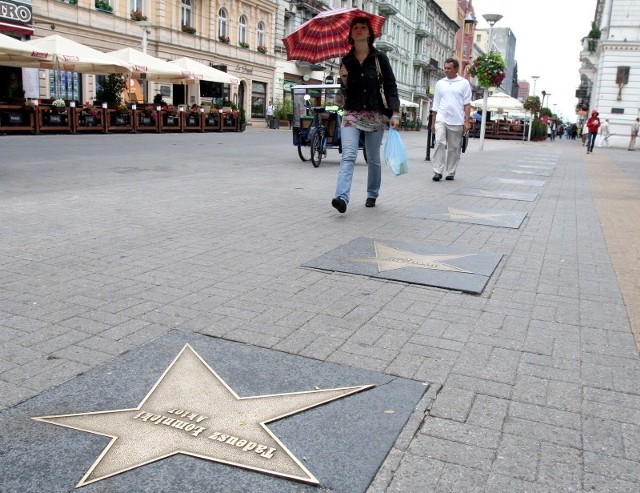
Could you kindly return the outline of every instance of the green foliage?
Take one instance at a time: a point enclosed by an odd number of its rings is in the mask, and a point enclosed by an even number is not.
[[[547,135],[547,127],[545,123],[537,119],[532,122],[531,140],[544,140]]]
[[[287,120],[289,116],[293,113],[293,104],[291,99],[288,98],[281,101],[276,102],[274,106],[274,115],[277,119],[282,120]]]
[[[103,102],[106,102],[113,106],[119,105],[122,101],[122,94],[125,87],[125,81],[122,75],[118,74],[109,74],[106,79],[101,89],[96,92],[96,99]]]
[[[240,124],[246,124],[246,112],[244,108],[240,108]]]
[[[109,4],[107,0],[95,0],[95,8],[102,11],[107,12],[111,12],[113,11],[113,7]]]
[[[541,109],[540,114],[542,116],[554,117],[552,112],[549,108],[545,107]]]
[[[196,33],[196,29],[193,27],[188,25],[182,24],[181,28],[183,32],[190,34],[194,34]]]
[[[477,78],[479,86],[484,88],[495,87],[499,87],[504,79],[505,75],[505,70],[506,64],[501,54],[492,50],[491,52],[479,55],[474,62],[469,68],[470,75]]]
[[[593,23],[592,21],[591,29],[588,35],[589,38],[594,39],[600,39],[601,35],[601,31],[595,21]]]
[[[239,42],[239,46],[242,48],[247,49],[249,48],[249,43],[244,42],[240,41],[242,42]]]

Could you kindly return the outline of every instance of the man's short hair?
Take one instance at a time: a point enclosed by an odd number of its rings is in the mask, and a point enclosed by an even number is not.
[[[444,61],[445,66],[448,63],[454,64],[453,65],[456,70],[460,69],[459,68],[459,63],[457,59],[453,58],[449,58]]]

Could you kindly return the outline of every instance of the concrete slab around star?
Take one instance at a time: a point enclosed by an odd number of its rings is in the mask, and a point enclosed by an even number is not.
[[[339,492],[365,492],[428,386],[424,383],[209,337],[174,331],[1,413],[0,420],[3,473],[0,479],[0,491],[28,493],[59,493],[72,491],[112,440],[108,437],[75,429],[64,428],[32,419],[39,416],[57,416],[78,413],[110,416],[105,411],[133,409],[140,405],[171,365],[186,343],[241,399],[278,394],[316,393],[320,390],[373,385],[372,387],[267,424],[267,428],[316,479],[323,490]],[[165,491],[222,491],[230,493],[252,491],[281,493],[318,492],[317,486],[180,453],[153,461],[86,485],[81,491],[120,493],[146,493]],[[219,426],[220,409],[191,409],[209,417],[202,426]],[[179,378],[171,383],[178,393],[182,390]],[[198,436],[206,441],[210,428]],[[154,430],[151,417],[146,429]],[[208,388],[201,388],[203,396],[210,392]]]
[[[409,217],[440,220],[499,227],[513,228],[518,229],[527,215],[523,212],[491,209],[467,208],[438,204],[429,204],[408,214]]]
[[[425,285],[480,294],[500,261],[502,254],[455,248],[368,238],[356,238],[350,242],[305,263],[303,267],[354,274],[415,284]]]

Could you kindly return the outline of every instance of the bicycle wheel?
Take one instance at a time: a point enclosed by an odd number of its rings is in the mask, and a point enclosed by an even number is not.
[[[298,149],[298,154],[300,158],[303,162],[305,162],[311,159],[311,147],[308,145],[300,145],[296,148]]]
[[[314,134],[311,143],[311,160],[314,167],[319,167],[321,163],[324,152],[324,131],[319,131]]]

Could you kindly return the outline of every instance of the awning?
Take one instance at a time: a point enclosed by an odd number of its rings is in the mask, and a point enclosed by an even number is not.
[[[2,22],[0,22],[0,32],[8,32],[16,34],[27,35],[33,35],[34,29],[29,25],[17,24]]]
[[[418,108],[419,105],[410,101],[402,99],[400,99],[400,105],[401,107],[410,108]]]

